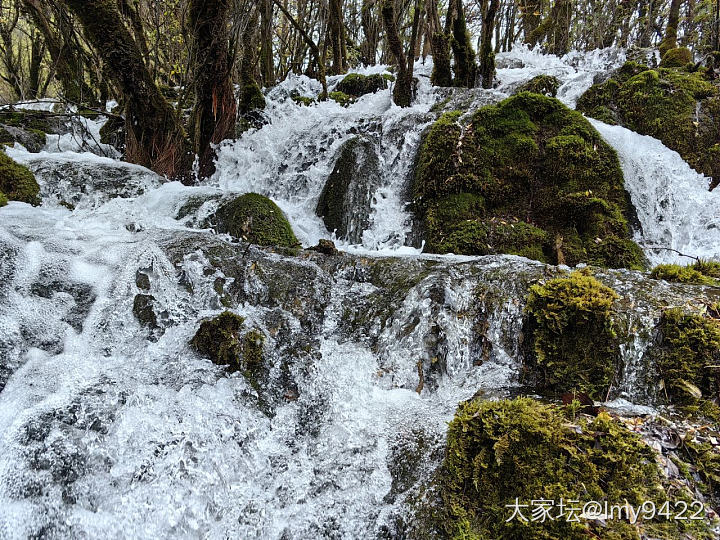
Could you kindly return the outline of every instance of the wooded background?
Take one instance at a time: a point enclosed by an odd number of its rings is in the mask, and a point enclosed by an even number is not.
[[[355,66],[381,63],[395,66],[394,101],[401,106],[411,105],[414,61],[434,57],[433,84],[440,86],[493,86],[494,55],[523,43],[557,55],[606,47],[659,47],[661,54],[681,46],[691,49],[693,61],[713,67],[720,47],[720,0],[473,0],[106,0],[0,0],[0,100],[9,103],[52,96],[66,103],[104,109],[107,100],[116,99],[121,106],[115,112],[126,121],[126,159],[175,178],[187,175],[198,155],[201,176],[212,173],[212,144],[234,136],[238,117],[265,106],[261,87],[270,88],[294,72],[321,80],[324,89],[319,99],[327,98],[327,74],[343,74]]]

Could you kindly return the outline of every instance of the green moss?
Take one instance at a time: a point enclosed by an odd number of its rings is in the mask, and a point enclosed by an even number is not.
[[[248,193],[220,206],[215,215],[216,227],[219,233],[227,233],[236,238],[262,246],[275,246],[291,248],[299,246],[299,242],[295,236],[289,223],[280,208],[268,198],[254,193]]]
[[[658,279],[673,282],[708,285],[720,285],[720,263],[705,261],[699,261],[689,266],[683,266],[672,264],[665,264],[656,266],[652,271],[650,275],[653,279]]]
[[[481,108],[471,116],[463,116],[457,111],[444,114],[430,129],[422,144],[418,157],[414,186],[414,204],[424,223],[428,250],[439,252],[450,251],[470,255],[492,252],[522,254],[547,262],[574,265],[581,262],[605,266],[644,268],[645,260],[641,250],[631,239],[627,219],[631,209],[617,156],[582,115],[571,110],[555,99],[523,91],[497,105]],[[480,197],[484,203],[470,211],[461,204],[455,213],[446,198],[459,195]],[[489,228],[498,229],[497,223],[513,224],[499,229],[502,242],[488,243]]]
[[[263,354],[264,344],[266,339],[264,334],[257,330],[251,330],[244,336],[244,359],[246,364],[249,369],[254,369],[262,366],[264,357]]]
[[[356,101],[354,97],[339,91],[333,91],[328,94],[329,99],[333,100],[339,104],[344,107],[347,107]]]
[[[645,501],[675,500],[678,496],[665,491],[661,483],[662,477],[653,452],[640,438],[603,412],[597,418],[577,417],[570,411],[525,398],[493,402],[473,401],[462,403],[448,429],[446,457],[438,479],[442,508],[434,511],[446,536],[451,538],[584,539],[589,538],[634,539],[651,530],[654,538],[679,538],[688,524],[676,522],[655,527],[656,523],[642,522],[637,527],[621,519],[569,521],[566,517],[543,522],[531,521],[533,501],[544,499],[553,502],[552,515],[558,516],[558,501],[606,501],[611,505],[631,504],[638,505]],[[528,521],[516,517],[509,521],[515,501],[529,506],[519,509]],[[564,510],[569,513],[572,502]]]
[[[0,192],[0,207],[6,206],[8,204],[8,200],[4,193]]]
[[[660,66],[665,68],[684,67],[693,62],[693,56],[691,50],[685,47],[681,47],[668,50],[663,56],[661,61]]]
[[[598,281],[587,271],[576,271],[569,276],[552,280],[544,285],[533,285],[530,289],[526,309],[532,320],[535,357],[526,362],[525,380],[534,382],[533,388],[542,393],[559,394],[573,390],[585,393],[594,399],[604,399],[618,369],[620,355],[611,317],[611,307],[618,294]]]
[[[304,106],[309,106],[313,105],[315,102],[314,98],[302,96],[296,95],[298,96],[292,96],[291,99],[296,103],[299,105]]]
[[[556,97],[559,88],[562,83],[556,77],[548,75],[539,75],[524,83],[518,87],[516,93],[525,92],[529,92],[552,97]]]
[[[243,85],[240,93],[239,110],[242,113],[246,113],[255,110],[261,110],[265,108],[266,102],[265,98],[259,86],[254,82]]]
[[[382,75],[383,79],[384,79],[389,82],[394,82],[396,81],[396,77],[393,75],[389,73],[383,73]]]
[[[40,205],[39,191],[39,187],[32,172],[26,167],[17,163],[1,151],[0,154],[0,192],[4,193],[7,199],[23,202],[34,205]]]
[[[702,493],[708,495],[716,504],[720,503],[720,454],[714,446],[709,442],[699,442],[686,437],[680,451],[680,455],[689,463],[684,463],[685,467],[692,470],[699,477],[702,484],[698,486]],[[688,469],[688,473],[692,472]]]
[[[667,146],[676,151],[695,169],[720,181],[720,149],[716,147],[720,142],[720,87],[708,80],[702,70],[695,72],[666,68],[652,69],[629,62],[607,82],[592,87],[578,100],[577,109],[587,115],[605,121],[609,119],[634,131],[660,139]],[[681,49],[672,49],[666,55],[682,55]]]
[[[208,357],[215,363],[221,365],[228,365],[235,368],[239,368],[241,363],[242,345],[240,339],[240,332],[244,324],[244,318],[229,311],[226,311],[216,317],[202,322],[199,328],[190,343],[199,353]]]
[[[388,81],[383,74],[375,74],[367,76],[355,73],[351,73],[344,77],[338,84],[334,90],[355,97],[359,97],[363,95],[376,92],[379,90],[387,89],[388,85]]]
[[[678,308],[668,309],[663,314],[658,327],[661,338],[660,344],[655,351],[657,369],[664,384],[664,394],[673,403],[683,406],[696,406],[706,400],[712,400],[720,396],[720,333],[720,324],[718,306],[713,306],[703,314],[689,314]]]

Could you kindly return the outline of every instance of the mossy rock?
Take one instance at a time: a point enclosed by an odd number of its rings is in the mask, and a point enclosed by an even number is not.
[[[226,311],[216,317],[202,322],[198,330],[190,342],[191,346],[201,354],[208,357],[216,364],[235,366],[239,365],[242,349],[240,339],[240,333],[244,324],[244,318],[229,311]]]
[[[553,76],[547,75],[539,75],[524,83],[518,87],[515,93],[528,92],[539,94],[551,97],[556,97],[558,90],[561,85],[560,80]]]
[[[419,151],[414,184],[414,206],[424,225],[427,251],[471,255],[494,253],[522,254],[547,263],[575,265],[581,263],[612,267],[645,268],[646,260],[640,248],[631,240],[628,219],[633,210],[624,186],[623,175],[617,155],[582,115],[569,109],[556,99],[528,92],[522,92],[496,105],[484,107],[467,116],[458,111],[444,114],[430,129]]]
[[[343,107],[347,107],[353,103],[357,100],[352,96],[339,91],[333,91],[328,94],[329,99],[334,101]]]
[[[704,530],[708,525],[659,519],[641,521],[634,525],[623,519],[592,520],[580,518],[575,521],[568,519],[569,512],[579,514],[582,510],[570,510],[589,501],[608,502],[609,506],[629,503],[635,507],[646,501],[656,502],[658,509],[664,501],[690,500],[690,496],[663,488],[663,478],[653,452],[640,438],[604,412],[595,418],[575,415],[573,408],[557,407],[526,398],[493,402],[476,400],[462,403],[448,429],[446,457],[437,478],[440,506],[433,509],[433,518],[439,523],[440,537],[458,539],[506,538],[511,539],[569,539],[606,538],[610,539],[681,538],[685,529]],[[532,512],[539,500],[547,500],[552,517],[560,515],[559,501],[565,501],[564,514],[557,519],[532,520]],[[518,503],[528,506],[518,508],[525,520],[513,515],[513,507]]]
[[[376,92],[388,88],[388,81],[383,74],[375,74],[367,76],[355,73],[346,76],[339,82],[335,88],[336,91],[341,92],[350,96],[359,97],[363,95]]]
[[[372,200],[381,178],[381,166],[377,148],[370,138],[357,136],[350,139],[342,145],[338,152],[338,157],[319,198],[316,213],[323,221],[330,232],[335,231],[337,238],[349,241],[356,244],[362,242],[363,231],[368,227],[372,206]]]
[[[40,189],[32,172],[26,167],[17,163],[1,151],[0,154],[0,192],[4,194],[6,199],[23,202],[36,206],[40,204],[39,193]]]
[[[274,246],[292,248],[298,247],[299,243],[287,219],[280,208],[268,198],[255,193],[250,193],[238,197],[220,206],[213,217],[217,232],[229,234],[235,238],[262,246]]]
[[[679,308],[664,310],[658,326],[660,344],[652,350],[660,378],[663,382],[664,390],[661,395],[667,396],[670,402],[681,406],[698,407],[705,403],[720,400],[720,305],[709,306],[703,313],[688,313]]]
[[[672,282],[707,285],[714,286],[720,286],[720,263],[709,261],[704,261],[700,260],[688,266],[684,266],[673,264],[665,264],[656,266],[652,271],[650,275],[653,279],[658,279]]]
[[[524,379],[534,390],[543,394],[559,395],[573,390],[588,394],[593,399],[603,400],[619,369],[620,351],[613,326],[611,312],[612,304],[619,297],[613,290],[599,282],[586,270],[574,272],[568,276],[554,279],[543,285],[537,284],[530,288],[526,309],[531,318],[531,329],[535,355],[526,361]]]
[[[260,331],[256,329],[245,330],[245,318],[228,311],[226,311],[215,317],[201,322],[200,326],[190,343],[191,347],[201,354],[207,357],[215,364],[226,366],[232,371],[240,371],[247,381],[256,391],[260,391],[259,379],[265,367],[264,345],[266,340],[265,335]]]
[[[6,206],[8,204],[8,200],[4,193],[0,192],[0,207]]]
[[[592,87],[578,100],[577,110],[605,122],[610,121],[642,134],[658,138],[669,148],[676,151],[697,171],[713,178],[715,183],[720,182],[720,92],[720,86],[708,80],[702,69],[695,72],[668,68],[649,69],[639,64],[628,63],[606,82]],[[666,54],[682,54],[673,49]]]
[[[693,62],[693,56],[691,50],[685,47],[669,49],[663,56],[659,67],[670,68],[677,68],[684,67]]]

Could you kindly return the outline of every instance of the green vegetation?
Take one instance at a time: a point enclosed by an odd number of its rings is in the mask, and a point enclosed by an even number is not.
[[[638,528],[621,519],[568,521],[564,518],[554,520],[546,519],[544,523],[530,521],[532,508],[519,509],[528,522],[517,517],[509,521],[515,501],[531,506],[532,500],[571,501],[608,501],[609,505],[628,503],[638,505],[645,501],[672,501],[683,497],[681,493],[664,489],[653,451],[636,435],[603,412],[595,418],[577,416],[572,408],[561,408],[525,398],[493,402],[476,400],[462,403],[448,429],[447,453],[437,481],[443,508],[433,510],[446,536],[455,539],[511,538],[516,539],[585,539],[589,538],[636,539],[641,537],[680,538],[684,529],[694,527],[701,529],[707,525],[682,522],[640,522]],[[559,511],[556,505],[551,514],[556,517]]]
[[[651,69],[639,64],[628,62],[608,81],[592,87],[578,100],[578,110],[607,123],[619,124],[637,132],[660,139],[665,145],[676,151],[696,170],[714,178],[715,182],[720,181],[720,146],[720,87],[709,80],[702,69],[695,72],[667,68]],[[677,56],[682,55],[681,49],[672,49],[666,55],[672,55],[664,62],[667,66],[671,59],[677,62]]]
[[[698,408],[707,400],[713,400],[720,397],[720,304],[706,309],[704,314],[689,314],[678,308],[668,309],[663,314],[658,327],[661,337],[659,347],[654,351],[658,372],[664,383],[664,393],[671,402],[679,405]]]
[[[684,67],[693,62],[693,55],[689,48],[681,47],[668,50],[663,56],[661,62],[660,67],[667,68],[679,68]]]
[[[35,206],[40,204],[39,191],[40,189],[32,172],[24,166],[17,163],[1,151],[0,153],[0,193],[4,194],[5,199],[13,200],[27,203]]]
[[[299,243],[281,209],[267,197],[254,193],[250,193],[238,197],[229,202],[224,204],[216,211],[215,218],[217,231],[221,233],[227,233],[238,239],[262,246],[275,246],[291,248],[297,247]]]
[[[255,110],[260,110],[265,109],[266,101],[261,89],[256,83],[247,83],[242,89],[240,93],[241,97],[239,104],[239,111],[242,113],[246,113]]]
[[[519,86],[516,93],[529,92],[552,97],[556,97],[561,83],[556,77],[548,75],[539,75]]]
[[[690,266],[684,266],[672,264],[665,264],[656,266],[650,274],[653,279],[658,279],[673,282],[720,286],[720,263],[700,260]]]
[[[0,192],[0,207],[6,206],[8,204],[8,200],[4,193]]]
[[[355,98],[352,96],[339,91],[333,91],[328,94],[329,99],[333,100],[339,104],[344,107],[348,107],[350,105],[355,102]]]
[[[191,341],[191,346],[200,353],[208,357],[215,363],[221,365],[228,365],[232,367],[239,367],[243,347],[240,338],[240,333],[244,324],[244,318],[229,311],[225,311],[216,317],[202,322],[198,330]]]
[[[355,97],[359,97],[363,95],[376,92],[388,88],[388,80],[384,74],[375,74],[367,76],[355,73],[351,73],[344,77],[338,84],[334,90]]]
[[[533,285],[530,289],[526,309],[532,318],[535,358],[527,362],[525,378],[534,382],[533,388],[539,392],[559,394],[573,390],[585,393],[594,399],[604,399],[617,372],[620,355],[611,317],[611,306],[618,296],[613,290],[599,282],[587,271],[576,271],[566,277],[554,279],[543,285]]]
[[[414,185],[414,204],[423,221],[428,251],[476,255],[511,253],[532,257],[544,262],[573,265],[580,263],[614,267],[645,268],[645,259],[640,249],[631,239],[626,216],[631,209],[617,156],[581,114],[571,110],[555,99],[532,93],[522,92],[496,105],[482,108],[470,116],[463,116],[457,111],[444,114],[431,128],[419,152]]]
[[[258,380],[263,370],[265,359],[264,353],[265,335],[257,329],[251,329],[242,335],[245,319],[229,311],[225,311],[216,317],[203,321],[189,344],[201,354],[208,357],[214,363],[219,365],[228,366],[231,371],[240,371],[246,380],[256,391],[260,392],[260,386]]]
[[[316,103],[315,99],[309,97],[296,95],[291,97],[292,100],[299,105],[304,106],[310,106],[315,103]]]

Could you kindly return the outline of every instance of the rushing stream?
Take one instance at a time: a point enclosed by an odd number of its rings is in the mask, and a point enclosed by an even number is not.
[[[303,108],[288,98],[293,93],[312,96],[318,84],[304,77],[290,78],[268,94],[268,124],[220,147],[216,176],[197,187],[164,182],[150,171],[114,160],[109,148],[80,148],[71,137],[53,139],[40,155],[14,148],[8,152],[36,172],[45,204],[38,208],[12,202],[0,212],[0,538],[392,538],[407,516],[406,500],[441,459],[446,426],[459,402],[476,394],[509,396],[515,390],[522,351],[523,303],[529,284],[553,272],[541,264],[509,255],[478,258],[421,255],[406,202],[414,158],[424,129],[438,116],[430,109],[445,97],[429,86],[430,64],[418,64],[419,97],[409,110],[392,106],[388,90],[365,96],[346,109],[331,101]],[[247,248],[198,227],[226,194],[255,191],[272,197],[285,212],[304,248],[332,236],[314,210],[341,145],[361,134],[376,147],[381,173],[371,194],[369,221],[358,242],[335,242],[347,255],[331,257],[307,251],[296,257]],[[635,233],[652,262],[680,260],[676,251],[703,257],[720,257],[720,192],[707,192],[707,181],[656,140],[592,121],[605,139],[618,151],[642,230]],[[646,279],[639,272],[607,271],[599,276],[621,294],[635,338],[624,345],[625,378],[611,397],[618,402],[652,406],[652,398],[637,389],[649,374],[642,354],[660,302],[684,302],[685,287]],[[270,368],[262,391],[194,353],[187,345],[202,317],[219,313],[227,303],[263,334]],[[571,106],[596,77],[625,60],[616,50],[548,58],[521,48],[500,58],[498,91],[470,90],[449,99],[481,103],[495,102],[537,73],[551,73],[564,81],[558,96]],[[132,313],[140,277],[147,278],[157,322],[144,328]]]

